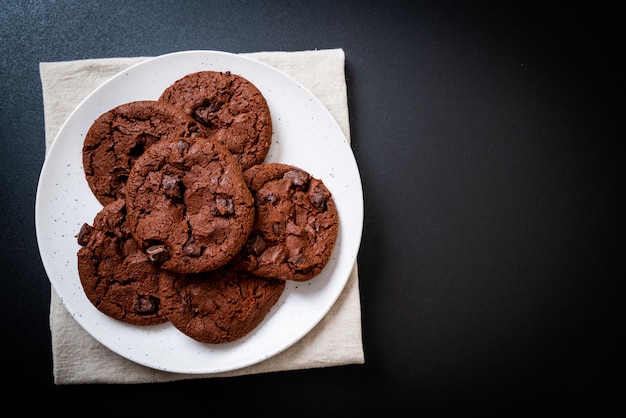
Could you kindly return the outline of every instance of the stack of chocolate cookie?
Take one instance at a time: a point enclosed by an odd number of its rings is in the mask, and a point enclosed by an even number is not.
[[[251,332],[264,318],[280,297],[288,280],[305,281],[318,276],[329,260],[338,234],[338,214],[332,195],[323,182],[300,168],[289,164],[264,162],[271,144],[272,122],[269,107],[261,92],[245,78],[228,72],[202,71],[185,76],[167,88],[159,99],[125,103],[104,113],[93,123],[84,140],[83,162],[87,183],[103,207],[90,225],[85,223],[78,234],[78,271],[86,296],[95,307],[112,318],[139,326],[170,322],[184,334],[200,342],[219,344],[236,340]]]

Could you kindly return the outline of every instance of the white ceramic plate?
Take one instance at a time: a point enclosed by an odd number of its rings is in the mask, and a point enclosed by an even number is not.
[[[328,110],[305,88],[287,75],[263,63],[234,54],[212,51],[186,51],[156,57],[129,68],[112,78],[94,91],[74,110],[61,128],[50,149],[42,168],[36,197],[35,218],[37,238],[41,256],[50,281],[66,308],[84,329],[109,349],[137,363],[160,370],[183,373],[213,373],[237,369],[257,363],[281,352],[302,338],[323,318],[343,290],[355,263],[361,239],[363,219],[363,200],[360,176],[350,145]],[[83,223],[91,223],[101,207],[87,185],[82,165],[82,145],[84,136],[95,119],[104,112],[118,105],[135,100],[156,100],[167,86],[187,74],[201,70],[230,71],[248,79],[259,88],[267,100],[272,116],[274,132],[267,162],[281,162],[299,166],[323,181],[332,192],[339,212],[340,224],[338,239],[330,262],[319,276],[305,283],[288,282],[284,293],[265,319],[252,333],[237,341],[219,345],[203,344],[185,336],[168,323],[156,326],[138,327],[112,319],[99,312],[86,298],[78,277],[76,254],[79,248],[75,236]]]

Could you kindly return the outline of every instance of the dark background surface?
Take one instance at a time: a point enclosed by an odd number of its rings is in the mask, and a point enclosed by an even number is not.
[[[378,415],[406,408],[429,415],[477,410],[506,417],[530,412],[560,416],[585,409],[607,417],[614,409],[624,411],[621,360],[624,325],[616,318],[624,304],[618,286],[625,278],[623,157],[617,146],[623,141],[624,29],[617,8],[600,3],[542,2],[154,1],[1,1],[0,6],[0,178],[2,182],[0,322],[3,407],[42,408],[67,416],[108,415],[216,414],[319,415]],[[38,62],[124,56],[148,56],[189,49],[208,49],[235,52],[343,48],[345,50],[352,142],[365,190],[365,222],[359,261],[365,364],[222,379],[210,379],[162,384],[54,386],[48,317],[50,286],[38,254],[34,224],[34,203],[39,172],[44,159],[44,120]]]

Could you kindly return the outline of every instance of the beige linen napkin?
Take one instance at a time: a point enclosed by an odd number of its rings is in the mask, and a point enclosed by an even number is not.
[[[72,317],[62,304],[52,288],[50,312],[54,380],[56,384],[103,383],[149,383],[198,378],[235,376],[240,375],[364,363],[361,328],[361,311],[356,264],[347,284],[337,301],[320,323],[300,341],[286,350],[260,363],[234,371],[212,374],[184,374],[163,372],[140,365],[118,355],[102,345],[87,333]],[[45,122],[46,150],[49,147],[61,126],[70,113],[90,92],[112,76],[134,64],[144,61],[146,57],[97,59],[61,62],[42,62],[39,67],[42,84]],[[340,49],[290,52],[264,52],[241,54],[268,64],[288,74],[310,90],[328,109],[337,121],[347,138],[350,138],[345,75],[344,51]]]

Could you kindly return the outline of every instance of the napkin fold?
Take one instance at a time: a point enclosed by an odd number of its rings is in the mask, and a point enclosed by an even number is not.
[[[298,342],[284,351],[262,362],[237,370],[211,374],[184,374],[159,371],[133,362],[113,352],[95,340],[74,320],[52,287],[49,319],[52,339],[53,371],[55,384],[120,383],[151,383],[200,378],[237,376],[241,375],[365,363],[361,327],[361,313],[357,265],[355,264],[348,281],[339,298],[321,322]],[[57,62],[41,62],[39,66],[42,85],[45,125],[46,151],[52,142],[60,128],[75,107],[92,91],[112,76],[134,64],[144,61],[147,57],[113,58]],[[268,64],[289,75],[311,91],[327,108],[336,120],[346,137],[350,139],[349,121],[345,75],[345,55],[342,49],[319,50],[288,52],[276,51],[240,54]]]

